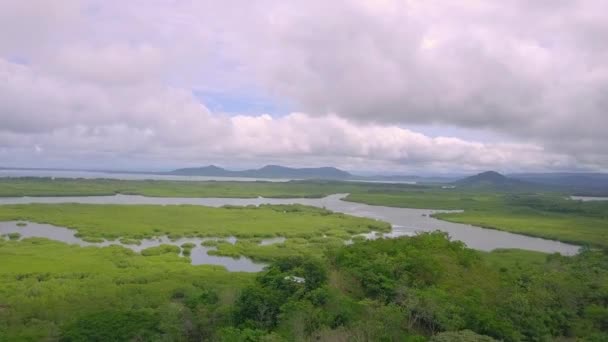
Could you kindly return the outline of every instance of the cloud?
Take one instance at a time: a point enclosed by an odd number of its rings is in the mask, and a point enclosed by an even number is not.
[[[349,166],[448,169],[510,168],[515,169],[608,169],[608,99],[608,22],[603,18],[608,6],[604,1],[466,1],[462,2],[379,0],[218,2],[182,1],[130,1],[126,3],[91,0],[0,4],[0,19],[10,29],[0,32],[0,147],[4,154],[39,150],[36,160],[53,155],[93,159],[98,156],[131,156],[188,163],[232,157],[244,160],[333,163]],[[213,112],[192,95],[193,91],[236,95],[251,92],[292,105],[293,113],[271,117],[260,113],[232,116]],[[418,125],[465,128],[497,134],[502,142],[483,142],[467,136],[425,135],[406,128]]]
[[[306,110],[313,113],[333,112],[345,117],[368,121],[399,123],[430,123],[489,129],[562,147],[565,137],[577,140],[582,138],[606,146],[606,135],[602,127],[608,126],[606,92],[608,86],[608,23],[599,13],[608,13],[608,3],[601,1],[537,2],[517,1],[469,1],[450,4],[443,1],[342,1],[336,2],[308,2],[294,10],[272,9],[259,26],[267,31],[264,40],[254,40],[246,49],[262,51],[256,55],[261,71],[258,75],[268,87],[283,95],[294,99]]]
[[[389,124],[358,123],[335,115],[315,116],[303,113],[294,113],[276,118],[266,115],[246,115],[228,116],[210,111],[190,93],[177,89],[142,82],[134,86],[108,86],[106,81],[92,84],[87,80],[65,82],[57,79],[51,74],[40,74],[29,67],[5,62],[0,63],[1,95],[1,112],[12,114],[2,116],[0,123],[0,148],[13,153],[36,155],[36,160],[70,159],[74,157],[94,159],[139,157],[146,159],[165,160],[172,163],[186,163],[233,159],[250,161],[255,160],[274,160],[310,164],[330,161],[336,165],[372,169],[388,165],[399,168],[439,170],[442,166],[457,170],[476,170],[498,167],[504,169],[539,169],[571,166],[572,160],[566,156],[548,153],[538,146],[522,144],[490,144],[446,137],[431,137]],[[20,94],[36,94],[36,101],[28,101]]]

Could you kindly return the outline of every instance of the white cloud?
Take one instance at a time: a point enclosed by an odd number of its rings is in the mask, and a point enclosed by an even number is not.
[[[346,166],[483,169],[488,168],[534,169],[590,168],[608,170],[608,116],[608,22],[603,18],[608,9],[605,2],[587,0],[539,2],[517,1],[467,1],[463,2],[379,0],[325,1],[179,1],[70,1],[0,2],[0,20],[8,29],[0,32],[0,148],[7,161],[22,162],[11,154],[39,152],[31,160],[75,157],[90,160],[98,156],[146,158],[191,163],[227,158],[264,161],[275,160],[299,163],[339,163]],[[212,112],[192,96],[192,89],[240,93],[249,90],[278,97],[300,111],[281,117],[248,114],[231,117]],[[476,141],[469,137],[431,137],[402,128],[418,124],[469,128],[502,134],[504,143]]]
[[[38,160],[65,158],[72,156],[96,158],[139,156],[148,159],[165,159],[173,163],[210,161],[230,158],[246,160],[277,160],[313,164],[329,160],[338,165],[354,165],[360,167],[366,162],[368,170],[381,165],[406,166],[410,168],[434,168],[450,166],[459,170],[492,168],[513,169],[542,169],[548,167],[568,167],[572,161],[565,156],[547,153],[537,146],[522,144],[488,144],[447,137],[434,138],[389,124],[356,123],[335,115],[313,116],[302,113],[294,113],[277,118],[266,115],[252,116],[240,115],[231,117],[211,112],[188,92],[161,86],[150,86],[147,82],[127,87],[108,87],[106,82],[90,84],[90,80],[62,82],[49,75],[41,75],[25,66],[3,62],[1,70],[4,97],[0,99],[2,113],[13,113],[1,118],[0,145],[5,151],[24,154],[23,148],[28,146]],[[19,94],[36,94],[36,101],[27,101]]]

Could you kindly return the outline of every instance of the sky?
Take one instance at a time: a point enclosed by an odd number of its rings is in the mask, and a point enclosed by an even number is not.
[[[461,0],[335,0],[277,1],[83,0],[0,0],[0,166],[157,170],[214,164],[236,169],[271,164],[312,167],[329,165],[353,171],[393,174],[437,174],[496,170],[506,172],[587,171],[608,172],[608,0]]]

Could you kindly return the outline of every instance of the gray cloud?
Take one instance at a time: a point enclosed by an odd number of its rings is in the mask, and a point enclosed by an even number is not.
[[[0,32],[0,146],[6,155],[18,149],[45,155],[66,153],[79,156],[96,153],[161,159],[165,155],[187,163],[230,155],[241,159],[286,160],[300,155],[309,163],[338,160],[343,165],[405,165],[418,167],[479,169],[494,167],[529,169],[608,168],[608,100],[608,22],[603,18],[608,6],[602,1],[494,1],[472,2],[364,0],[283,2],[267,0],[261,1],[194,2],[132,1],[121,3],[108,1],[10,2],[0,3],[0,20],[11,29]],[[258,115],[230,117],[209,111],[192,96],[192,89],[236,93],[251,89],[293,103],[296,112],[279,119]],[[504,142],[483,143],[471,138],[429,137],[400,127],[419,124],[469,128],[505,135]]]
[[[0,112],[9,114],[0,116],[0,148],[4,149],[4,154],[19,154],[2,160],[10,162],[26,155],[37,161],[78,158],[105,159],[109,156],[126,159],[130,157],[187,163],[203,160],[225,160],[228,156],[235,160],[281,160],[290,162],[314,164],[325,161],[341,166],[375,169],[381,166],[405,170],[426,168],[435,171],[448,167],[454,170],[478,170],[497,167],[507,170],[526,169],[569,168],[575,163],[569,156],[546,152],[537,145],[512,143],[485,143],[446,137],[431,137],[389,124],[358,123],[335,115],[317,116],[301,113],[294,113],[275,119],[267,115],[247,115],[227,116],[212,112],[198,102],[191,93],[152,82],[144,77],[138,83],[125,85],[119,83],[69,77],[69,82],[59,78],[55,71],[46,74],[30,67],[0,60],[0,104]],[[31,101],[30,93],[36,95],[35,101]]]
[[[258,76],[279,93],[294,98],[311,113],[334,112],[345,117],[396,123],[443,123],[463,126],[488,128],[527,138],[554,140],[565,137],[596,139],[603,142],[606,135],[601,127],[607,126],[605,96],[608,85],[608,23],[601,13],[608,13],[608,6],[604,1],[534,2],[462,2],[450,4],[443,1],[403,2],[373,2],[353,1],[301,6],[298,11],[275,11],[268,18],[281,17],[278,23],[269,18],[264,23],[271,39],[255,43],[262,53],[259,61],[264,67]]]

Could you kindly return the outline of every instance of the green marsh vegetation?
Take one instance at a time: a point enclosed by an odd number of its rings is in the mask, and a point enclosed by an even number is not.
[[[153,180],[67,179],[33,178],[18,178],[14,179],[0,179],[0,196],[72,196],[134,194],[149,196],[182,197],[230,197],[253,198],[260,196],[267,197],[321,197],[336,193],[351,193],[345,200],[369,204],[408,208],[435,209],[462,209],[464,213],[445,213],[434,215],[440,219],[568,242],[598,246],[608,246],[608,202],[582,202],[565,199],[568,194],[546,188],[539,192],[525,193],[526,189],[503,190],[461,188],[443,189],[438,185],[385,184],[329,181],[255,182],[204,181],[200,182]]]
[[[21,238],[21,234],[17,232],[13,232],[15,233],[11,233],[7,234],[7,237],[11,240],[17,240]]]
[[[463,341],[519,341],[570,340],[605,341],[608,336],[608,253],[586,249],[574,258],[508,249],[484,254],[467,248],[462,243],[449,241],[443,233],[428,233],[417,236],[363,242],[332,248],[317,257],[294,256],[276,259],[265,271],[255,274],[227,272],[221,267],[191,265],[178,255],[180,247],[169,245],[151,248],[141,255],[119,246],[101,248],[72,246],[42,239],[0,242],[0,255],[4,264],[0,270],[0,340],[19,341],[57,340],[68,341],[104,340],[227,341],[452,341],[457,338]]]
[[[212,291],[218,296],[216,306],[218,312],[229,310],[240,287],[251,283],[252,275],[244,273],[229,273],[222,267],[206,265],[192,266],[186,258],[178,257],[179,247],[171,246],[140,254],[118,246],[100,248],[72,246],[44,239],[30,238],[19,241],[0,241],[0,258],[2,262],[0,273],[0,341],[28,341],[55,340],[76,341],[97,340],[101,341],[126,340],[139,336],[144,340],[184,340],[200,324],[207,324],[205,314],[195,311],[196,303],[205,293]]]
[[[453,222],[469,224],[522,234],[599,247],[608,247],[608,201],[590,201],[586,202],[567,199],[564,193],[538,193],[504,192],[456,189],[443,189],[436,187],[422,190],[406,191],[355,193],[349,195],[346,200],[368,204],[408,208],[441,209],[463,209],[463,213],[438,213],[433,217]]]
[[[121,238],[130,243],[136,243],[138,239],[167,235],[174,240],[184,236],[212,237],[233,236],[242,238],[283,236],[288,237],[303,237],[307,238],[324,235],[338,235],[344,237],[373,230],[390,231],[390,225],[384,222],[332,212],[324,209],[299,205],[269,205],[242,207],[216,208],[192,205],[102,205],[80,204],[27,204],[23,205],[0,205],[0,221],[20,220],[51,224],[76,229],[79,235],[88,239],[93,238],[115,239]]]
[[[403,184],[399,185],[391,184],[378,184],[331,181],[300,181],[278,182],[259,181],[253,182],[225,181],[179,181],[157,180],[125,180],[103,179],[59,179],[28,177],[22,178],[0,178],[0,197],[45,196],[97,196],[121,194],[130,195],[139,195],[155,197],[207,197],[240,198],[255,198],[259,196],[274,198],[317,198],[336,193],[347,193],[365,191],[370,188],[381,190],[399,188],[418,188],[422,186]]]
[[[256,260],[271,261],[279,257],[302,255],[320,255],[328,248],[341,245],[353,235],[373,231],[390,232],[390,224],[372,219],[351,216],[319,208],[300,205],[271,205],[216,208],[192,205],[102,205],[80,204],[26,204],[24,205],[0,205],[0,221],[23,220],[71,228],[77,231],[76,235],[89,242],[99,242],[118,239],[121,243],[129,245],[139,245],[142,239],[166,235],[174,241],[182,237],[219,237],[236,236],[239,240],[235,245],[221,240],[207,240],[201,244],[208,247],[217,247],[208,254],[233,257],[246,256]],[[286,236],[287,242],[260,246],[262,237]],[[189,256],[194,246],[187,244],[183,249],[183,256]]]

